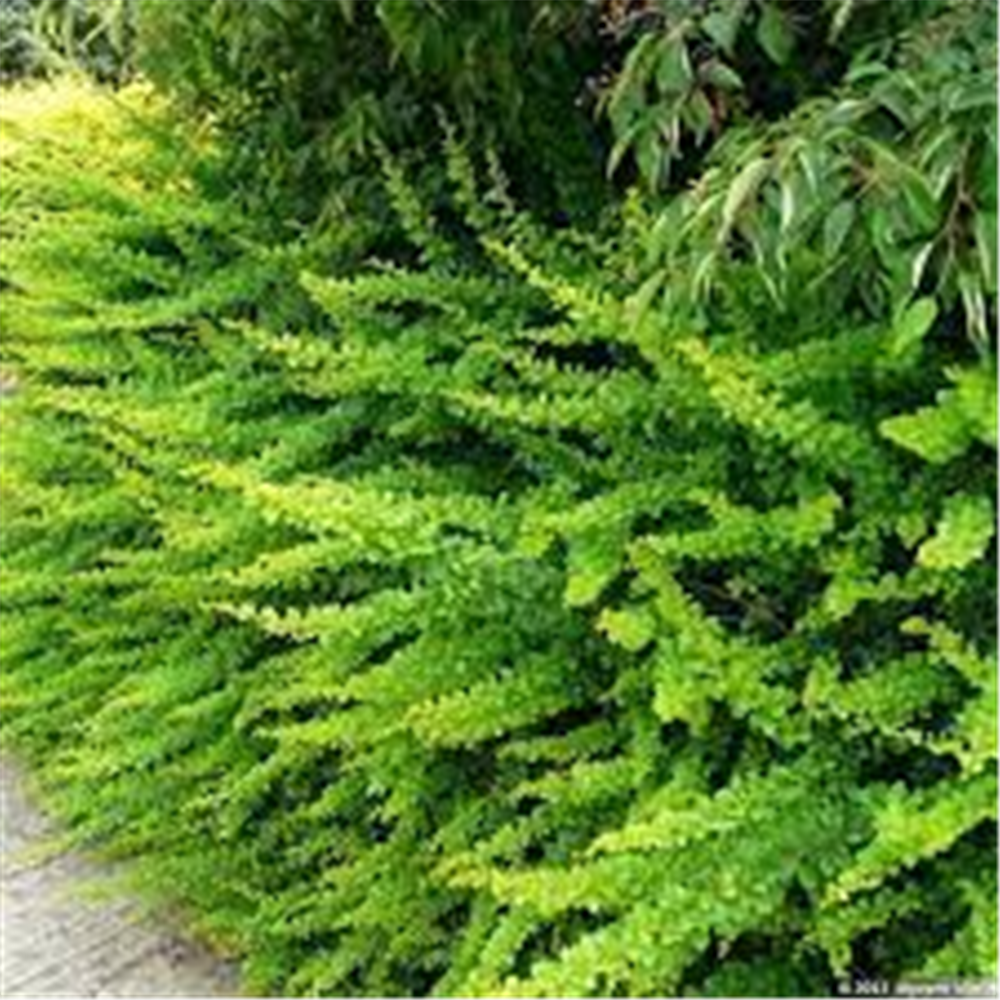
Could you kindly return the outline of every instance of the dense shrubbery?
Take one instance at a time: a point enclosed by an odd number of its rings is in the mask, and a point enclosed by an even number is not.
[[[441,115],[453,119],[479,151],[496,150],[513,180],[519,200],[551,218],[592,218],[604,190],[603,140],[592,113],[596,95],[589,96],[583,82],[602,68],[597,6],[584,0],[527,0],[498,3],[381,0],[324,2],[281,0],[247,4],[220,0],[190,0],[176,5],[147,0],[140,35],[140,61],[150,77],[196,114],[208,114],[230,139],[227,173],[242,189],[252,211],[278,214],[286,230],[305,223],[324,230],[354,229],[363,248],[382,251],[394,234],[380,185],[371,183],[386,145],[407,161],[434,195],[443,197],[441,159],[432,155]]]
[[[120,83],[132,74],[132,45],[134,38],[134,0],[0,0],[0,83],[79,72],[103,82]]]
[[[30,9],[28,0],[4,0],[0,5],[0,79],[7,80],[28,76],[37,70],[38,60],[32,44],[30,18]]]
[[[186,909],[205,935],[244,958],[252,986],[301,994],[798,995],[830,993],[838,977],[981,977],[996,971],[995,359],[995,71],[979,5],[943,4],[909,36],[905,16],[834,92],[797,92],[790,116],[725,134],[700,182],[681,198],[631,197],[619,225],[555,230],[519,209],[475,124],[445,115],[433,146],[408,159],[380,136],[371,153],[380,175],[356,178],[376,207],[355,222],[275,242],[273,220],[239,213],[224,195],[234,160],[225,135],[174,128],[162,99],[134,88],[114,101],[76,88],[11,96],[2,111],[4,364],[16,369],[22,390],[3,404],[3,733],[37,764],[59,808],[82,836],[135,859],[138,880]],[[361,18],[428,15],[420,6],[258,4],[253,17]],[[767,5],[754,5],[747,29],[780,56]],[[162,4],[163,17],[221,16],[227,5]],[[287,176],[276,190],[291,205],[303,190]],[[233,68],[233,96],[247,92],[244,63]],[[360,75],[334,88],[347,108]],[[244,124],[267,149],[256,111]]]

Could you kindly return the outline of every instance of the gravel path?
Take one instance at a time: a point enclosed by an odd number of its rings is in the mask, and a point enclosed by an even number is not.
[[[96,863],[74,852],[55,853],[45,850],[48,823],[27,799],[18,771],[9,760],[0,758],[0,996],[133,996],[180,996],[211,997],[236,995],[237,981],[233,970],[168,931],[152,927],[140,918],[136,907],[125,900],[95,901],[83,897],[80,891],[107,881],[107,873]]]

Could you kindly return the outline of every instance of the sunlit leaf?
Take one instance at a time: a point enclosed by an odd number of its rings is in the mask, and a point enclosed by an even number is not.
[[[772,163],[767,159],[762,157],[753,160],[746,164],[730,185],[722,211],[722,224],[718,239],[725,239],[735,223],[737,216],[755,197],[759,188],[772,169]]]
[[[898,357],[903,355],[921,342],[930,330],[938,314],[938,306],[933,298],[922,298],[908,306],[895,323],[890,336],[889,349],[891,354]]]
[[[965,453],[972,441],[966,422],[952,409],[925,408],[912,414],[905,414],[887,419],[879,425],[881,434],[901,447],[913,452],[929,462],[939,464],[950,461]]]
[[[981,558],[994,535],[996,528],[993,504],[988,497],[961,494],[946,501],[942,518],[930,539],[923,543],[917,554],[917,562],[921,565],[935,569],[961,569]]]

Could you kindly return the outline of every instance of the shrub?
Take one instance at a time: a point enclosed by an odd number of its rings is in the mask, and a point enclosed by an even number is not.
[[[452,238],[391,156],[382,154],[387,194],[412,245],[410,261],[355,267],[335,240],[276,245],[217,195],[225,181],[211,147],[152,125],[140,94],[115,103],[88,98],[77,130],[60,129],[66,95],[46,107],[10,101],[3,112],[5,361],[21,373],[22,391],[4,403],[2,582],[4,734],[38,765],[58,806],[80,835],[133,858],[140,882],[184,906],[204,933],[243,957],[251,986],[300,994],[800,995],[829,993],[838,977],[988,976],[994,972],[996,929],[995,506],[996,376],[993,350],[975,350],[938,289],[919,289],[904,306],[812,315],[802,326],[759,293],[759,275],[733,255],[721,293],[703,306],[691,270],[677,269],[684,295],[634,294],[642,212],[607,245],[573,232],[554,233],[512,210],[501,188],[484,191],[458,137],[446,141],[451,208],[478,237],[476,253]]]
[[[307,0],[187,0],[183,5],[137,0],[138,65],[188,112],[213,122],[229,156],[228,172],[255,214],[268,213],[282,224],[337,228],[378,217],[370,237],[384,247],[394,235],[379,187],[369,183],[383,145],[408,159],[413,181],[436,211],[447,204],[436,149],[441,115],[459,124],[477,158],[496,157],[509,175],[517,201],[551,223],[595,225],[604,209],[617,204],[625,184],[636,177],[649,192],[672,191],[701,172],[706,152],[734,126],[779,120],[809,97],[827,93],[861,65],[889,70],[902,35],[925,27],[953,8],[973,8],[962,0],[925,0],[918,4],[821,0],[493,0],[488,4],[467,0],[343,0],[321,4]],[[884,105],[898,114],[913,97],[905,77],[892,73]],[[977,4],[980,45],[991,44],[993,11],[989,4]]]
[[[486,4],[464,0],[447,2],[269,0],[250,4],[232,0],[192,0],[172,5],[150,0],[139,5],[139,65],[188,112],[212,120],[225,144],[230,178],[255,214],[272,216],[287,231],[296,224],[334,230],[368,220],[379,253],[394,235],[377,177],[380,148],[386,145],[421,171],[421,186],[433,197],[444,185],[439,163],[424,153],[438,143],[440,113],[459,123],[480,154],[495,150],[513,179],[519,200],[550,217],[592,218],[603,187],[603,146],[584,83],[601,65],[595,5],[577,0],[502,0]]]

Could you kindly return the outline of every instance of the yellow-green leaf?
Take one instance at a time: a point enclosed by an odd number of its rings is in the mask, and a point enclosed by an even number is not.
[[[986,496],[963,495],[952,497],[945,505],[944,514],[933,536],[922,545],[917,554],[917,563],[933,569],[961,569],[981,558],[995,532],[995,515],[992,501]]]

